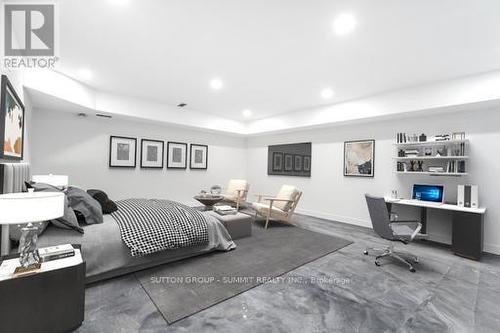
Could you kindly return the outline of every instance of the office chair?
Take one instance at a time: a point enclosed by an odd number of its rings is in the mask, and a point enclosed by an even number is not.
[[[418,221],[397,221],[397,215],[389,212],[387,205],[383,197],[375,197],[368,194],[365,194],[367,204],[374,231],[382,238],[394,242],[400,242],[406,245],[417,238],[422,238],[427,236],[419,233],[423,225]],[[393,243],[390,243],[385,249],[373,248],[367,247],[363,254],[368,255],[370,250],[383,252],[375,258],[375,265],[380,266],[380,258],[392,257],[408,265],[411,272],[416,272],[411,261],[403,258],[402,253],[395,252]],[[418,257],[412,256],[413,263],[418,263]]]

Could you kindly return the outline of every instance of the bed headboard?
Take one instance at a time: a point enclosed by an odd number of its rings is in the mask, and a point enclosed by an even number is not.
[[[0,194],[21,192],[25,190],[25,182],[31,179],[29,163],[2,163],[0,166]]]
[[[25,182],[30,180],[30,167],[28,163],[0,163],[0,194],[23,192],[25,189]],[[10,247],[10,243],[6,237],[8,245],[0,244],[0,245]],[[1,228],[0,231],[0,240],[4,239],[1,234]]]

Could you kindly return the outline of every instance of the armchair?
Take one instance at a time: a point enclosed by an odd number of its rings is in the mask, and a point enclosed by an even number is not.
[[[272,219],[291,224],[291,219],[302,195],[302,192],[298,191],[295,186],[287,185],[283,185],[276,196],[272,196],[260,194],[256,195],[258,201],[252,204],[252,206],[256,212],[256,217],[260,215],[266,218],[265,228],[268,229],[269,221]]]
[[[237,211],[242,203],[246,202],[248,192],[249,188],[249,185],[247,181],[242,179],[231,179],[228,184],[226,191],[226,193],[220,194],[224,197],[224,201],[230,202],[236,204]]]

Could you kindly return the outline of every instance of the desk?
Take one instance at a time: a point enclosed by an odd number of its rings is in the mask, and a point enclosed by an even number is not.
[[[399,199],[386,198],[386,202],[390,212],[393,204],[416,207],[420,208],[420,220],[422,224],[421,232],[426,234],[427,213],[427,209],[447,210],[453,213],[452,226],[452,251],[456,255],[476,260],[480,260],[483,249],[484,217],[487,208],[472,208],[460,207],[456,205],[446,204],[438,204],[422,201]]]

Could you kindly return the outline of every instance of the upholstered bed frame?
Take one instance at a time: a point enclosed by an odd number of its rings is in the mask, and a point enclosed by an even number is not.
[[[0,194],[22,192],[25,188],[25,182],[30,180],[30,167],[28,163],[2,163],[0,166]],[[10,243],[8,231],[9,227],[3,225],[1,229],[0,235],[1,235],[0,241],[1,251],[2,254],[6,253],[10,251]]]

